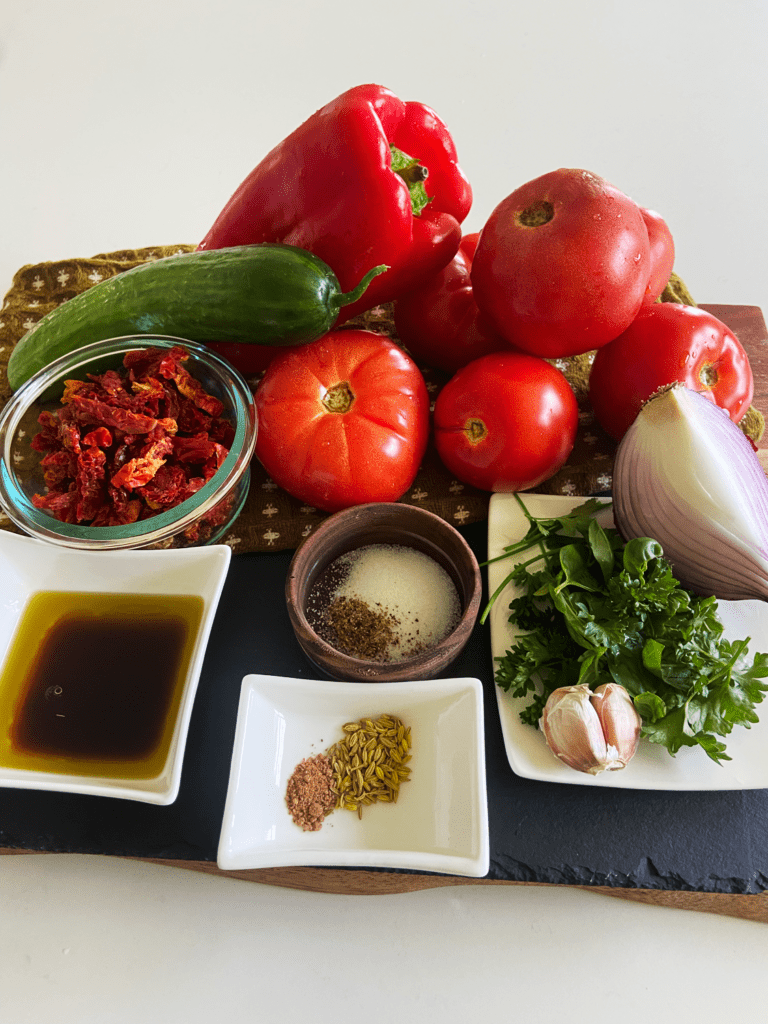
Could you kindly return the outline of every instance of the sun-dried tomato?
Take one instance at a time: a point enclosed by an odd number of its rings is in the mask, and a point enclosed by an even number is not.
[[[80,441],[81,437],[81,432],[80,425],[72,421],[71,417],[67,415],[67,410],[64,411],[59,423],[58,438],[60,446],[76,454],[79,454],[81,447]]]
[[[80,422],[97,424],[135,433],[146,433],[152,430],[157,424],[156,418],[115,406],[108,401],[74,395],[71,400],[71,406]]]
[[[132,523],[176,506],[198,491],[224,463],[234,436],[234,427],[222,416],[223,404],[183,367],[189,353],[178,345],[169,351],[156,348],[132,351],[125,356],[122,369],[89,375],[86,381],[66,381],[61,407],[55,412],[41,412],[39,419],[40,430],[31,441],[33,449],[44,454],[42,465],[47,494],[33,496],[34,504],[62,521],[102,526]],[[232,502],[224,500],[207,518],[203,528],[207,535],[224,520]],[[197,523],[184,534],[188,544],[203,536]]]
[[[62,405],[69,405],[77,395],[86,396],[93,391],[91,384],[87,381],[73,380],[66,380],[64,390],[61,400]]]
[[[149,509],[159,511],[172,507],[184,500],[189,496],[187,475],[181,465],[171,465],[167,463],[157,471],[154,478],[145,485],[139,492],[141,497]]]
[[[176,373],[178,368],[188,357],[187,351],[181,346],[175,346],[170,350],[151,348],[130,351],[124,355],[123,366],[129,371],[128,380],[143,380],[152,376],[170,378]]]
[[[92,520],[104,503],[105,495],[105,473],[106,455],[104,451],[97,446],[93,445],[84,449],[78,457],[76,480],[78,496],[78,502],[76,508],[77,522]]]
[[[120,373],[116,370],[108,370],[100,375],[88,375],[89,379],[95,383],[103,391],[116,397],[118,401],[122,401],[123,397],[126,393],[123,379]]]
[[[214,454],[215,448],[214,442],[210,440],[207,432],[200,432],[191,437],[185,437],[181,436],[174,438],[173,445],[174,454],[181,463],[204,463]]]
[[[45,495],[32,495],[32,502],[37,508],[47,512],[59,520],[66,523],[77,523],[76,512],[78,499],[74,483],[66,490],[51,490]]]
[[[123,464],[110,480],[113,487],[123,487],[127,490],[134,490],[147,484],[156,474],[160,467],[166,463],[166,456],[173,452],[174,444],[171,437],[166,436],[145,446],[138,455]]]
[[[180,369],[173,378],[180,393],[191,400],[195,406],[214,417],[220,416],[223,411],[222,401],[206,393],[201,383],[194,378],[185,370]]]
[[[58,490],[62,489],[60,485],[64,482],[68,487],[69,481],[73,479],[77,471],[77,456],[72,452],[61,447],[58,451],[50,451],[42,460],[43,475],[46,486],[51,490]]]
[[[180,433],[188,435],[193,435],[204,431],[209,432],[211,424],[211,417],[192,402],[189,398],[180,395],[176,416]]]
[[[91,431],[82,438],[82,443],[89,446],[93,445],[102,448],[106,448],[112,446],[112,435],[106,427],[100,426]]]
[[[107,485],[108,503],[103,505],[90,525],[97,526],[105,526],[128,525],[135,522],[141,517],[142,503],[139,499],[130,498],[124,490]]]
[[[136,381],[132,383],[132,393],[129,400],[135,405],[142,405],[145,411],[150,411],[159,418],[163,416],[168,416],[169,412],[159,412],[167,397],[168,393],[161,382],[154,378],[148,378],[143,381]]]
[[[58,451],[60,447],[59,438],[59,419],[56,413],[45,410],[39,415],[38,419],[41,429],[31,440],[31,446],[35,451],[42,452],[51,452]]]

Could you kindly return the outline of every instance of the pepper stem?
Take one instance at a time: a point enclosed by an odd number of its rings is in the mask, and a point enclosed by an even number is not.
[[[429,175],[428,169],[417,160],[393,145],[390,145],[391,159],[391,170],[402,178],[409,190],[413,215],[418,217],[426,205],[431,201],[431,197],[427,194],[424,183]]]
[[[339,306],[344,306],[352,303],[361,298],[373,278],[389,269],[389,265],[379,265],[368,272],[356,287],[348,292],[339,294],[336,298],[335,303]]]

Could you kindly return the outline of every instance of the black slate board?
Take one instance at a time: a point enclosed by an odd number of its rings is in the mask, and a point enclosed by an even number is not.
[[[491,855],[489,878],[498,880],[747,894],[768,889],[768,790],[678,793],[603,789],[536,782],[516,777],[508,765],[497,711],[488,625],[476,627],[468,647],[446,675],[479,677],[484,686],[487,771]],[[8,849],[117,855],[165,859],[215,861],[224,808],[241,681],[249,671],[309,678],[317,676],[293,637],[283,599],[283,587],[292,552],[233,556],[211,635],[191,721],[179,796],[173,805],[162,807],[110,798],[0,788],[0,847]],[[485,558],[487,524],[481,522],[461,529],[480,560]]]

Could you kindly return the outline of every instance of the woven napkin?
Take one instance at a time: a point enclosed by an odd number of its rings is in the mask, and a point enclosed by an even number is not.
[[[0,313],[0,408],[8,399],[7,363],[13,346],[38,320],[64,301],[107,278],[154,259],[194,250],[193,245],[174,245],[104,253],[87,259],[71,259],[24,266],[16,273]],[[243,510],[223,539],[235,553],[295,549],[327,514],[306,506],[277,486],[255,458],[251,467],[251,487]],[[538,493],[588,495],[610,492],[615,443],[595,421],[588,399],[588,377],[592,354],[552,361],[568,378],[579,405],[579,427],[574,448],[565,466],[548,481],[534,488]],[[411,488],[400,499],[403,503],[423,507],[458,526],[487,519],[489,494],[457,481],[442,464],[431,442]],[[362,328],[380,333],[398,341],[393,321],[392,306],[380,306],[345,324],[343,329]],[[432,404],[449,377],[440,370],[421,365]],[[679,280],[673,277],[664,299],[694,303]],[[5,516],[0,517],[0,527],[18,532]],[[257,378],[248,381],[253,390],[259,384]]]

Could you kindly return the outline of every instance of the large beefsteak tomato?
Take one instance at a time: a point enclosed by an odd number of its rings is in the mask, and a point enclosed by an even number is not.
[[[713,315],[700,308],[664,302],[646,306],[621,336],[597,352],[590,372],[589,391],[592,406],[599,423],[612,437],[619,440],[635,419],[643,403],[659,388],[678,381],[693,390],[705,393],[737,423],[747,410],[753,398],[753,377],[747,354],[732,331]]]
[[[254,395],[258,419],[257,455],[274,482],[295,497],[312,506],[330,512],[366,502],[393,501],[401,497],[413,481],[425,451],[429,428],[429,401],[423,377],[413,360],[388,338],[371,332],[351,329],[332,332],[309,344],[275,355]]]
[[[577,169],[562,169],[540,176],[517,189],[497,206],[482,230],[470,272],[475,300],[499,333],[514,346],[534,355],[554,358],[582,353],[606,344],[625,330],[637,314],[646,292],[651,272],[649,235],[639,207],[629,197],[593,173]]]
[[[484,355],[457,372],[437,396],[434,413],[435,446],[444,464],[461,481],[484,490],[503,492],[526,490],[551,477],[566,461],[573,447],[578,423],[578,406],[572,389],[562,373],[545,360],[522,353],[509,352]]]

